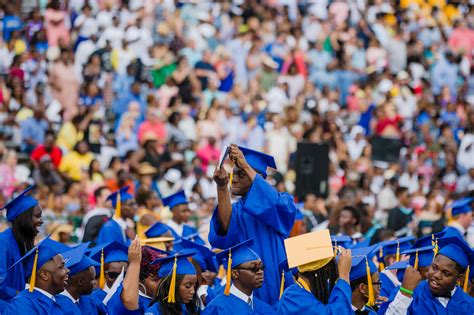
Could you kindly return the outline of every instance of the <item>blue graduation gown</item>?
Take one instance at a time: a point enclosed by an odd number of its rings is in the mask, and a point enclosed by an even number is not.
[[[5,310],[4,315],[17,315],[24,314],[47,315],[59,315],[64,314],[63,310],[60,304],[43,294],[36,290],[30,293],[28,290],[23,290],[13,299],[7,309]]]
[[[128,246],[131,242],[129,238],[124,234],[122,229],[118,223],[112,218],[103,225],[98,235],[96,242],[97,245],[104,244],[109,242],[116,241],[120,242]]]
[[[204,315],[216,315],[227,314],[231,315],[236,314],[276,314],[275,310],[267,304],[254,296],[253,299],[253,309],[245,302],[231,293],[228,297],[224,294],[220,294],[213,299],[205,308],[202,313]]]
[[[253,238],[255,242],[252,248],[258,253],[266,267],[264,274],[265,280],[262,287],[253,292],[256,297],[270,305],[277,303],[279,298],[281,272],[277,263],[287,258],[284,247],[284,240],[289,234],[293,226],[296,212],[296,208],[291,195],[284,193],[279,193],[258,174],[254,180],[247,195],[232,205],[232,213],[229,227],[226,235],[219,234],[218,207],[214,212],[210,223],[209,242],[214,247],[224,249],[235,245],[248,239]]]
[[[380,294],[378,295],[388,298],[394,289],[397,287],[388,276],[381,272],[379,274],[381,285]]]
[[[123,289],[123,285],[120,286],[110,299],[107,304],[107,310],[109,314],[120,315],[142,315],[148,307],[152,299],[139,295],[139,308],[136,310],[127,310],[124,306],[120,298],[121,293]]]
[[[188,225],[184,224],[183,227],[183,232],[182,236],[178,235],[178,234],[174,229],[169,226],[168,226],[173,236],[176,240],[181,239],[179,238],[184,237],[197,233],[197,229]]]
[[[278,304],[277,314],[320,315],[327,315],[331,314],[344,315],[352,315],[353,313],[351,306],[352,291],[349,284],[343,280],[338,280],[331,293],[328,304],[324,304],[317,300],[315,296],[310,292],[299,286],[299,284],[295,284],[286,289],[283,294],[281,299]]]
[[[96,288],[88,297],[98,310],[100,315],[101,314],[105,314],[107,313],[107,309],[105,305],[104,306],[103,301],[107,294],[105,291],[99,288]]]
[[[80,310],[79,305],[75,304],[71,299],[64,295],[60,294],[59,294],[55,296],[57,302],[60,306],[62,310],[62,314],[67,315],[82,315],[81,308]],[[84,312],[84,314],[90,314],[85,312]],[[94,313],[89,313],[92,314]]]
[[[7,272],[8,269],[17,261],[22,257],[17,243],[13,235],[12,229],[8,227],[8,229],[0,233],[0,300],[9,301],[17,295],[17,292],[24,290],[26,282],[22,264],[20,263]]]
[[[474,299],[463,292],[462,288],[458,287],[457,288],[454,294],[449,301],[446,308],[433,296],[429,289],[429,285],[427,280],[423,280],[414,291],[412,303],[409,306],[407,314],[409,315],[414,314],[446,315],[453,314],[459,315],[470,314],[474,314]],[[384,314],[388,308],[389,304],[394,300],[399,290],[394,290],[390,296],[389,301],[385,302],[380,308],[378,314]]]
[[[163,314],[160,309],[160,303],[155,303],[145,311],[145,315],[159,315]],[[181,314],[184,315],[188,315],[189,313],[185,305],[186,304],[181,304]]]

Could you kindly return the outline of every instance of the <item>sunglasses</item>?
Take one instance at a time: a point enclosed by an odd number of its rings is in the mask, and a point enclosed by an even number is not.
[[[121,273],[122,272],[110,272],[106,271],[105,274],[112,279],[117,279],[118,277]],[[124,274],[124,278],[126,274],[126,273],[125,271]]]
[[[265,270],[265,266],[263,263],[262,265],[249,268],[241,267],[237,268],[233,268],[239,270],[244,270],[249,271],[253,273],[258,273],[259,271],[263,271]]]

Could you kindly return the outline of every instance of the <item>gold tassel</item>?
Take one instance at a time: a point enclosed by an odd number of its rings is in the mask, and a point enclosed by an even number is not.
[[[463,290],[466,294],[468,291],[468,286],[470,270],[470,267],[469,264],[466,270],[464,280],[463,286]]]
[[[283,270],[282,274],[282,278],[281,280],[280,291],[279,298],[280,300],[284,291],[285,277],[285,273]]]
[[[418,270],[419,261],[418,252],[418,248],[416,251],[414,266],[413,266],[415,270]]]
[[[225,275],[225,267],[224,269],[223,265],[220,265],[218,273],[217,278],[222,279],[223,279],[223,278]]]
[[[381,262],[379,262],[379,270],[380,272],[384,270],[385,268],[383,261]],[[380,247],[379,254],[379,259],[380,261],[383,257],[383,247]]]
[[[434,234],[431,235],[431,240],[432,246],[435,246],[435,241]]]
[[[99,285],[99,286],[102,290],[105,286],[105,272],[104,255],[104,250],[102,249],[101,253],[100,268]]]
[[[229,296],[230,292],[231,282],[231,270],[232,260],[231,255],[231,251],[229,248],[228,262],[226,280],[226,284],[225,288],[224,293],[226,296]]]
[[[334,257],[338,256],[337,255],[337,240],[335,241],[334,250]]]
[[[176,303],[176,296],[175,298],[176,292],[176,282],[177,264],[177,257],[174,258],[174,263],[173,267],[171,281],[168,296],[167,302],[170,303]]]
[[[115,213],[115,218],[118,219],[121,217],[121,204],[120,191],[118,191],[117,194],[116,206]]]
[[[367,304],[370,308],[371,307],[375,305],[375,297],[374,292],[371,275],[367,257],[366,258],[366,267],[368,286],[368,300]]]
[[[400,248],[399,243],[397,240],[397,245],[396,258],[396,262],[399,262],[400,260]]]
[[[437,254],[439,250],[438,241],[438,239],[435,240],[435,245],[434,245],[435,247],[433,249],[434,255],[433,260],[434,258]]]
[[[29,290],[30,294],[34,290],[36,282],[37,266],[38,258],[39,254],[39,250],[37,247],[36,251],[33,265],[32,272],[29,285]]]

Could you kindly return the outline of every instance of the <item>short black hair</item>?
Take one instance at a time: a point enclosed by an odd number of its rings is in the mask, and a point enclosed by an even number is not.
[[[368,281],[367,276],[364,276],[357,279],[350,281],[351,291],[353,291],[359,287],[361,283],[362,284],[368,284]]]
[[[395,193],[397,197],[398,197],[402,194],[408,191],[408,188],[406,187],[397,187],[396,191]]]
[[[354,224],[358,225],[360,221],[361,216],[360,211],[356,208],[352,206],[344,206],[346,207],[342,208],[341,212],[343,211],[347,211],[351,212],[352,216],[356,219],[356,223]]]
[[[96,200],[101,196],[102,192],[106,189],[109,189],[105,186],[102,186],[98,187],[98,188],[94,190],[94,197]]]

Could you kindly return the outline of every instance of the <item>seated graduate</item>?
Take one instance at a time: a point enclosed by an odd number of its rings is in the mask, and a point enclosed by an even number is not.
[[[287,193],[278,193],[270,184],[265,181],[268,167],[276,168],[274,157],[252,150],[231,145],[229,157],[235,166],[231,181],[224,167],[218,167],[213,175],[217,185],[218,205],[211,219],[209,235],[209,241],[212,246],[218,248],[229,248],[251,238],[255,240],[252,249],[258,253],[266,267],[265,274],[265,281],[262,287],[254,292],[255,296],[271,305],[277,304],[279,297],[279,288],[281,280],[281,275],[278,264],[286,258],[284,248],[283,241],[289,235],[295,221],[296,208],[292,196]],[[231,195],[242,197],[236,202],[231,204]],[[230,190],[227,186],[231,182]]]
[[[164,205],[169,207],[172,214],[172,219],[167,223],[174,238],[178,239],[185,236],[197,233],[196,229],[186,224],[188,221],[191,214],[191,210],[189,208],[187,199],[184,190],[182,190],[174,194],[166,197],[162,199]]]
[[[223,293],[216,296],[204,309],[203,314],[274,314],[275,312],[268,304],[255,297],[253,291],[261,287],[264,281],[264,271],[265,267],[261,259],[257,253],[251,249],[254,241],[250,239],[234,246],[217,254],[217,259],[222,261],[227,258],[227,280],[225,289]]]
[[[153,252],[159,250],[148,248],[144,257],[142,253],[142,247],[138,238],[136,238],[129,247],[128,254],[129,265],[126,274],[121,283],[113,283],[116,290],[112,290],[108,294],[110,298],[106,303],[108,314],[143,314],[150,303],[152,299],[148,294],[153,294],[156,289],[157,276],[153,274],[153,270],[147,268],[141,272],[143,258],[146,259],[157,257]],[[145,261],[144,264],[146,265],[151,263],[151,261]]]
[[[214,282],[217,275],[217,264],[214,253],[208,248],[183,238],[175,245],[181,249],[188,249],[195,250],[196,254],[192,256],[192,262],[196,270],[198,281],[197,295],[199,299],[201,311],[208,304],[207,299],[208,296],[213,296]]]
[[[168,253],[157,248],[150,246],[142,246],[142,255],[139,278],[139,303],[142,309],[146,310],[149,306],[157,291],[159,278],[158,276],[159,264],[153,264],[151,263],[157,260],[157,259],[167,257]]]
[[[142,245],[145,243],[155,247],[155,243],[159,243],[163,242],[165,246],[164,248],[158,247],[159,249],[167,251],[173,251],[173,242],[175,239],[173,235],[169,226],[159,221],[156,222],[145,231],[144,232],[146,239],[141,239]]]
[[[97,237],[96,244],[99,245],[107,243],[115,240],[128,246],[135,235],[134,229],[129,227],[127,221],[133,221],[136,212],[137,206],[133,196],[128,193],[129,185],[111,194],[107,199],[112,201],[112,204],[115,209],[115,213],[113,217],[108,220],[102,227]]]
[[[472,205],[474,201],[474,197],[467,197],[456,200],[447,207],[451,209],[449,217],[451,218],[449,221],[445,230],[452,234],[457,233],[457,235],[467,241],[470,246],[474,246],[472,242],[473,237],[471,232],[470,227],[472,223],[472,213],[474,209]]]
[[[69,277],[67,285],[64,291],[55,297],[57,301],[65,311],[65,313],[81,315],[82,314],[91,314],[89,315],[99,314],[100,310],[90,297],[96,282],[95,278],[96,276],[95,267],[100,265],[85,254],[88,243],[84,243],[62,254],[69,259],[66,264],[69,269]]]
[[[45,242],[43,240],[21,258],[17,263],[23,263],[27,277],[30,277],[29,288],[22,291],[13,299],[8,307],[3,314],[7,315],[30,314],[55,315],[64,313],[62,306],[57,302],[55,296],[64,291],[66,285],[68,280],[68,273],[69,271],[65,265],[65,261],[57,247],[53,246],[53,242]]]
[[[42,225],[42,210],[37,200],[27,194],[35,186],[31,186],[25,190],[3,207],[6,211],[6,217],[11,226],[4,231],[0,233],[0,242],[3,246],[0,246],[0,300],[9,301],[16,296],[16,294],[25,288],[25,273],[23,269],[23,264],[14,264],[23,256],[34,247],[34,241],[38,232],[37,228]],[[0,313],[3,308],[0,304]]]
[[[160,264],[161,266],[158,272],[159,280],[157,293],[152,301],[151,305],[145,312],[146,315],[168,314],[199,314],[199,307],[196,292],[197,281],[196,270],[188,258],[193,256],[196,252],[187,250],[180,253],[176,253],[172,256],[159,259],[152,263]]]
[[[474,301],[462,290],[467,291],[467,280],[470,267],[474,262],[474,255],[473,251],[465,241],[458,237],[446,237],[438,240],[440,249],[429,269],[427,280],[422,281],[422,277],[419,271],[410,266],[406,269],[401,288],[395,293],[393,293],[388,302],[384,303],[381,309],[386,314],[474,314]],[[463,288],[457,286],[458,282],[463,283]]]
[[[285,246],[288,258],[289,268],[298,267],[297,282],[285,290],[278,304],[277,314],[313,314],[317,315],[336,314],[340,315],[353,314],[350,283],[351,257],[351,251],[340,247],[340,252],[337,264],[334,255],[329,230],[324,230],[305,234],[285,240]]]
[[[403,238],[387,241],[380,243],[379,252],[377,256],[379,263],[380,276],[380,280],[382,283],[380,294],[383,298],[384,297],[388,298],[394,289],[401,284],[396,275],[396,271],[384,269],[392,264],[400,261],[401,257],[401,251],[407,250],[411,248],[411,243],[414,239],[414,237],[408,236]]]
[[[352,310],[357,314],[377,314],[375,304],[380,291],[381,282],[379,280],[379,274],[375,265],[371,259],[374,256],[370,254],[371,248],[362,248],[355,251],[353,251],[352,264],[350,275],[350,282],[352,293]]]

